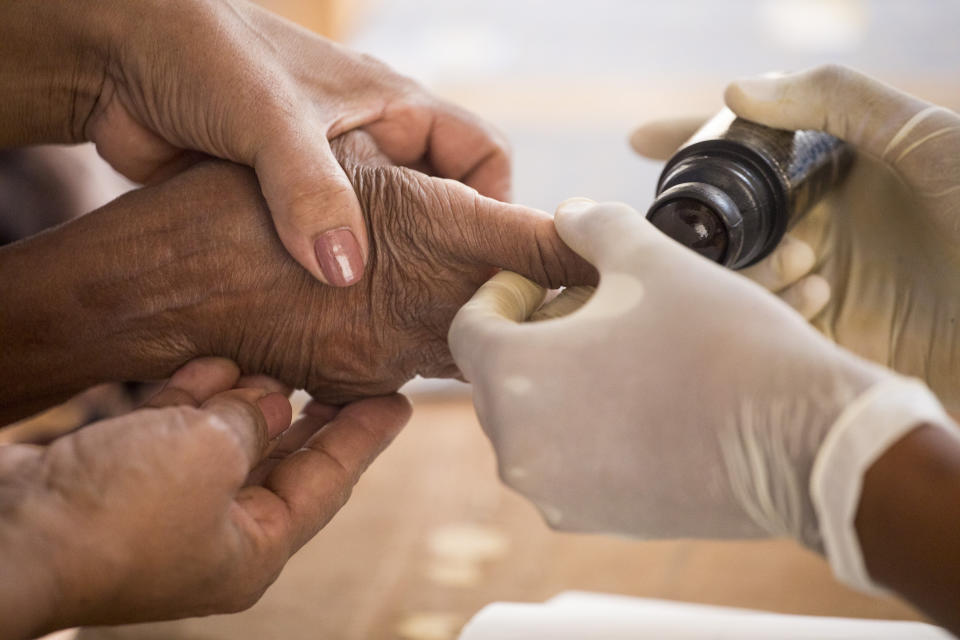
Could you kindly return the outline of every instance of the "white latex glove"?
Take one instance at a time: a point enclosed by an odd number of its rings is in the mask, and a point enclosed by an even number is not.
[[[820,331],[846,348],[900,372],[923,378],[951,412],[960,412],[960,114],[922,101],[849,69],[834,65],[794,74],[738,81],[729,86],[725,96],[728,106],[740,116],[768,126],[787,129],[820,129],[852,143],[860,153],[846,182],[801,220],[774,254],[744,272],[800,309]],[[647,124],[633,134],[632,143],[642,155],[666,158],[700,126],[698,118]],[[813,264],[813,275],[806,275]]]
[[[565,318],[522,324],[543,300],[544,290],[517,275],[501,271],[457,314],[448,337],[459,370],[474,384],[474,403],[481,422],[495,448],[502,480],[535,502],[551,525],[564,530],[608,532],[644,537],[746,537],[789,534],[816,550],[825,547],[840,577],[864,589],[869,586],[853,527],[862,472],[894,439],[923,422],[946,421],[936,401],[919,382],[907,380],[840,349],[813,330],[801,316],[759,286],[673,242],[625,204],[594,204],[581,199],[566,202],[554,220],[561,239],[599,269],[600,286],[586,305]]]

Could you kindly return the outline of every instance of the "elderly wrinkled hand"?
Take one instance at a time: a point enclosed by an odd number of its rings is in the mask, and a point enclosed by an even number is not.
[[[146,407],[121,417],[100,421],[45,446],[11,445],[0,448],[1,541],[4,554],[4,579],[0,581],[0,616],[4,620],[2,637],[30,637],[65,626],[123,623],[237,611],[251,606],[279,574],[287,560],[340,510],[362,472],[404,426],[411,409],[402,395],[369,399],[338,409],[313,403],[292,425],[290,404],[283,395],[263,386],[244,387],[237,365],[223,359],[207,358],[191,362],[176,373]]]
[[[595,271],[561,242],[547,213],[486,198],[464,184],[389,165],[363,133],[356,133],[338,144],[355,192],[366,214],[371,246],[369,269],[362,286],[336,289],[319,283],[288,256],[274,230],[254,175],[242,166],[213,162],[199,165],[159,185],[132,192],[97,211],[48,233],[0,250],[5,266],[4,295],[21,301],[3,327],[10,347],[0,357],[12,370],[31,371],[31,376],[13,376],[0,394],[9,399],[42,401],[54,392],[64,393],[100,381],[162,378],[191,357],[216,354],[236,361],[246,373],[268,374],[294,388],[304,388],[320,400],[337,403],[392,392],[415,375],[452,376],[457,374],[446,344],[447,328],[457,310],[499,266],[520,272],[547,286],[595,280]],[[66,356],[79,364],[67,370],[57,365]],[[55,287],[37,287],[37,279],[58,283]]]
[[[740,116],[779,129],[821,129],[852,144],[859,153],[849,178],[796,225],[776,253],[744,272],[780,295],[810,318],[818,330],[848,349],[902,373],[923,378],[952,412],[960,411],[960,386],[956,385],[960,348],[960,178],[960,114],[913,97],[849,69],[827,66],[799,73],[737,81],[726,90],[726,104]],[[639,129],[631,140],[641,153],[653,157],[667,157],[699,124],[693,119],[649,124]]]

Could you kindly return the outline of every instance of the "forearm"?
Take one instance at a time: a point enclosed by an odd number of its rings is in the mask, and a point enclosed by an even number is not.
[[[866,472],[856,525],[867,568],[873,579],[900,594],[937,622],[956,634],[960,634],[960,540],[957,535],[960,530],[960,442],[941,428],[926,426],[912,431],[884,453]]]
[[[48,142],[69,143],[82,141],[84,123],[99,93],[109,56],[112,26],[117,20],[117,13],[105,10],[101,4],[56,1],[10,0],[0,7],[0,86],[3,98],[0,102],[0,147],[20,146]]]
[[[94,384],[117,380],[143,380],[163,377],[195,354],[190,332],[190,308],[202,297],[201,282],[177,277],[180,263],[191,259],[177,228],[172,230],[161,212],[123,215],[127,198],[65,225],[0,250],[0,424],[28,415]]]

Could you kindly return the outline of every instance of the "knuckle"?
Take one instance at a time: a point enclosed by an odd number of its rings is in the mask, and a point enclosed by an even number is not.
[[[224,453],[232,453],[240,460],[245,460],[244,444],[236,428],[249,424],[257,425],[257,419],[254,413],[255,409],[246,403],[232,402],[223,402],[217,404],[215,408],[205,410],[197,409],[191,418],[191,427],[199,440],[208,448]]]
[[[169,407],[163,410],[170,414],[173,423],[190,429],[194,429],[198,427],[202,428],[207,416],[207,412],[193,406],[181,405],[182,406]]]
[[[814,67],[811,71],[808,77],[816,83],[821,84],[834,85],[848,76],[850,72],[850,69],[842,65],[835,63],[827,63]]]
[[[285,213],[283,214],[286,224],[296,229],[307,229],[326,225],[328,220],[351,216],[350,209],[355,208],[355,192],[349,183],[335,178],[327,179],[312,183],[309,189],[292,190],[286,199]]]

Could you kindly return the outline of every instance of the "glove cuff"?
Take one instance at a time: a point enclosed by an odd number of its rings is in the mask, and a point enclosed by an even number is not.
[[[843,411],[829,432],[814,461],[810,483],[811,498],[817,515],[826,554],[836,579],[862,592],[878,595],[888,593],[869,578],[855,526],[855,520],[860,500],[863,476],[875,460],[906,433],[923,425],[936,425],[951,430],[953,423],[936,397],[920,380],[894,376],[869,388]]]

